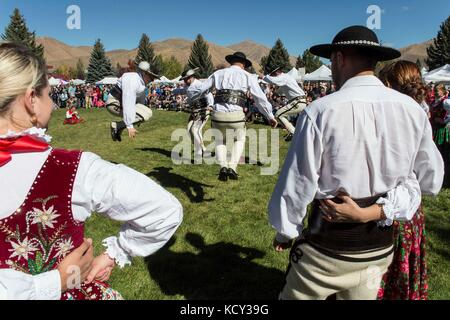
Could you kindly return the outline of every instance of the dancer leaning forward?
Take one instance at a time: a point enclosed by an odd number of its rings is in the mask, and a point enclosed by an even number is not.
[[[295,116],[301,113],[306,107],[306,95],[300,87],[295,79],[282,71],[282,67],[278,67],[269,74],[264,77],[261,77],[264,81],[272,85],[276,85],[281,94],[285,95],[288,100],[287,104],[276,112],[275,116],[284,126],[288,132],[288,134],[285,139],[287,141],[291,141],[295,130],[295,128],[289,120],[288,117]]]
[[[397,50],[381,46],[375,33],[364,26],[354,26],[342,30],[334,39],[332,43],[311,48],[311,53],[331,60],[333,80],[340,91],[317,100],[308,106],[300,116],[290,149],[269,205],[270,222],[278,232],[274,245],[275,249],[282,250],[288,247],[290,239],[298,239],[292,247],[285,285],[280,295],[280,299],[324,299],[336,293],[337,299],[376,299],[382,276],[391,264],[393,255],[393,235],[392,220],[410,220],[418,208],[409,204],[418,203],[419,193],[436,195],[442,187],[444,170],[443,161],[432,139],[432,130],[427,117],[418,103],[410,97],[388,88],[373,74],[377,62],[398,58],[401,54]],[[335,202],[351,206],[359,205],[362,209],[351,215],[344,215]],[[302,228],[309,203],[313,204],[306,229]]]
[[[139,63],[137,72],[130,72],[124,73],[115,86],[111,90],[106,105],[107,110],[112,114],[116,116],[123,117],[123,121],[115,122],[111,122],[111,136],[113,141],[121,141],[122,130],[127,129],[130,138],[135,138],[137,131],[134,126],[138,125],[149,120],[152,116],[152,112],[150,108],[144,105],[145,101],[145,97],[146,85],[160,77],[151,71],[150,64],[144,61]]]

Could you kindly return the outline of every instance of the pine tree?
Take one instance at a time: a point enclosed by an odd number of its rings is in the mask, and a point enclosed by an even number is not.
[[[151,70],[155,73],[155,74],[160,75],[163,73],[164,65],[164,60],[162,56],[163,55],[157,55],[154,60],[153,64],[151,65],[153,66]]]
[[[265,71],[265,65],[267,64],[267,60],[268,56],[263,56],[263,58],[262,56],[260,60],[261,72],[264,73]]]
[[[208,45],[204,39],[201,34],[199,34],[193,44],[191,49],[191,53],[187,65],[189,69],[199,68],[198,74],[200,78],[206,78],[210,76],[213,72],[214,68],[211,55],[209,53],[209,49]]]
[[[419,58],[418,60],[417,58],[416,65],[418,66],[419,70],[422,70],[422,66],[423,68],[422,63]]]
[[[95,43],[94,47],[91,53],[89,65],[88,70],[87,79],[86,79],[88,83],[94,83],[101,80],[106,77],[110,76],[114,76],[113,69],[110,60],[106,56],[104,47],[99,38]]]
[[[179,76],[183,71],[183,67],[181,63],[173,56],[170,57],[172,58],[165,60],[167,59],[163,59],[163,70],[162,74],[169,79],[173,79]]]
[[[79,79],[84,80],[85,76],[85,67],[81,59],[78,59],[78,61],[76,67],[76,78]]]
[[[256,74],[257,73],[253,65],[249,67],[245,70],[248,72],[252,74]]]
[[[323,65],[323,64],[318,56],[313,55],[309,50],[305,50],[302,57],[303,63],[304,61],[305,71],[306,73],[310,73],[314,71]]]
[[[299,55],[296,62],[296,68],[298,69],[303,68],[305,67],[305,63],[304,63],[302,55]]]
[[[137,55],[135,59],[135,63],[137,66],[140,62],[145,61],[149,62],[151,67],[151,71],[156,74],[161,74],[163,70],[163,65],[162,67],[161,61],[157,60],[154,51],[152,44],[148,35],[144,33],[141,38],[139,44],[138,51]]]
[[[440,67],[444,66],[446,64],[450,64],[450,15],[441,25],[436,38],[434,40],[432,45],[427,49],[427,53],[428,57],[426,61],[430,71]]]
[[[264,65],[262,65],[265,74],[268,74],[278,67],[281,67],[283,72],[286,72],[293,68],[289,59],[290,59],[289,55],[281,40],[278,39],[268,55]]]
[[[24,17],[20,13],[19,9],[15,8],[11,17],[10,15],[10,21],[9,25],[5,28],[5,32],[2,36],[2,40],[13,42],[20,43],[28,47],[35,54],[42,59],[44,59],[44,47],[41,45],[37,45],[36,40],[36,36],[35,32],[30,32],[27,27]]]
[[[66,65],[60,65],[55,71],[56,74],[63,76],[64,79],[70,80],[75,78],[77,74],[77,70],[74,68],[70,66]]]
[[[123,67],[119,64],[121,63],[117,62],[116,67],[116,77],[121,77],[123,73]]]

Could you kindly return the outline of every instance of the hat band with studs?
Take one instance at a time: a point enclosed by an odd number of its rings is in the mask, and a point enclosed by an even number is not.
[[[379,43],[365,40],[353,40],[349,41],[343,41],[334,43],[334,45],[346,45],[363,44],[372,45],[376,46],[380,46],[380,44]]]

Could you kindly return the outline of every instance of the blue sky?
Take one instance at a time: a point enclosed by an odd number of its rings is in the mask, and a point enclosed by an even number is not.
[[[431,39],[436,35],[440,24],[450,15],[450,0],[369,0],[307,0],[286,1],[282,0],[229,0],[225,1],[203,0],[181,1],[177,0],[165,1],[111,0],[107,1],[65,0],[0,0],[0,33],[2,33],[14,8],[18,7],[26,19],[28,27],[39,35],[52,37],[71,45],[92,45],[96,38],[101,38],[107,50],[136,48],[142,33],[147,33],[153,42],[173,38],[194,39],[199,32],[208,40],[221,45],[230,45],[249,39],[271,47],[277,38],[281,38],[290,53],[295,56],[311,45],[330,42],[337,31],[347,26],[355,24],[365,24],[369,15],[366,11],[369,5],[377,5],[382,9],[381,22],[381,30],[376,31],[381,41],[398,48]],[[65,11],[69,5],[78,5],[81,10],[81,30],[69,30],[66,26],[68,15]]]

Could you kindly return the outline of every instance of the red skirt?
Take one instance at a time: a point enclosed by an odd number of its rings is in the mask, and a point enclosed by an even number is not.
[[[428,296],[428,279],[426,257],[426,243],[425,220],[422,207],[421,206],[411,221],[407,222],[394,222],[394,254],[393,261],[386,274],[384,275],[378,295],[378,300],[427,300]]]

